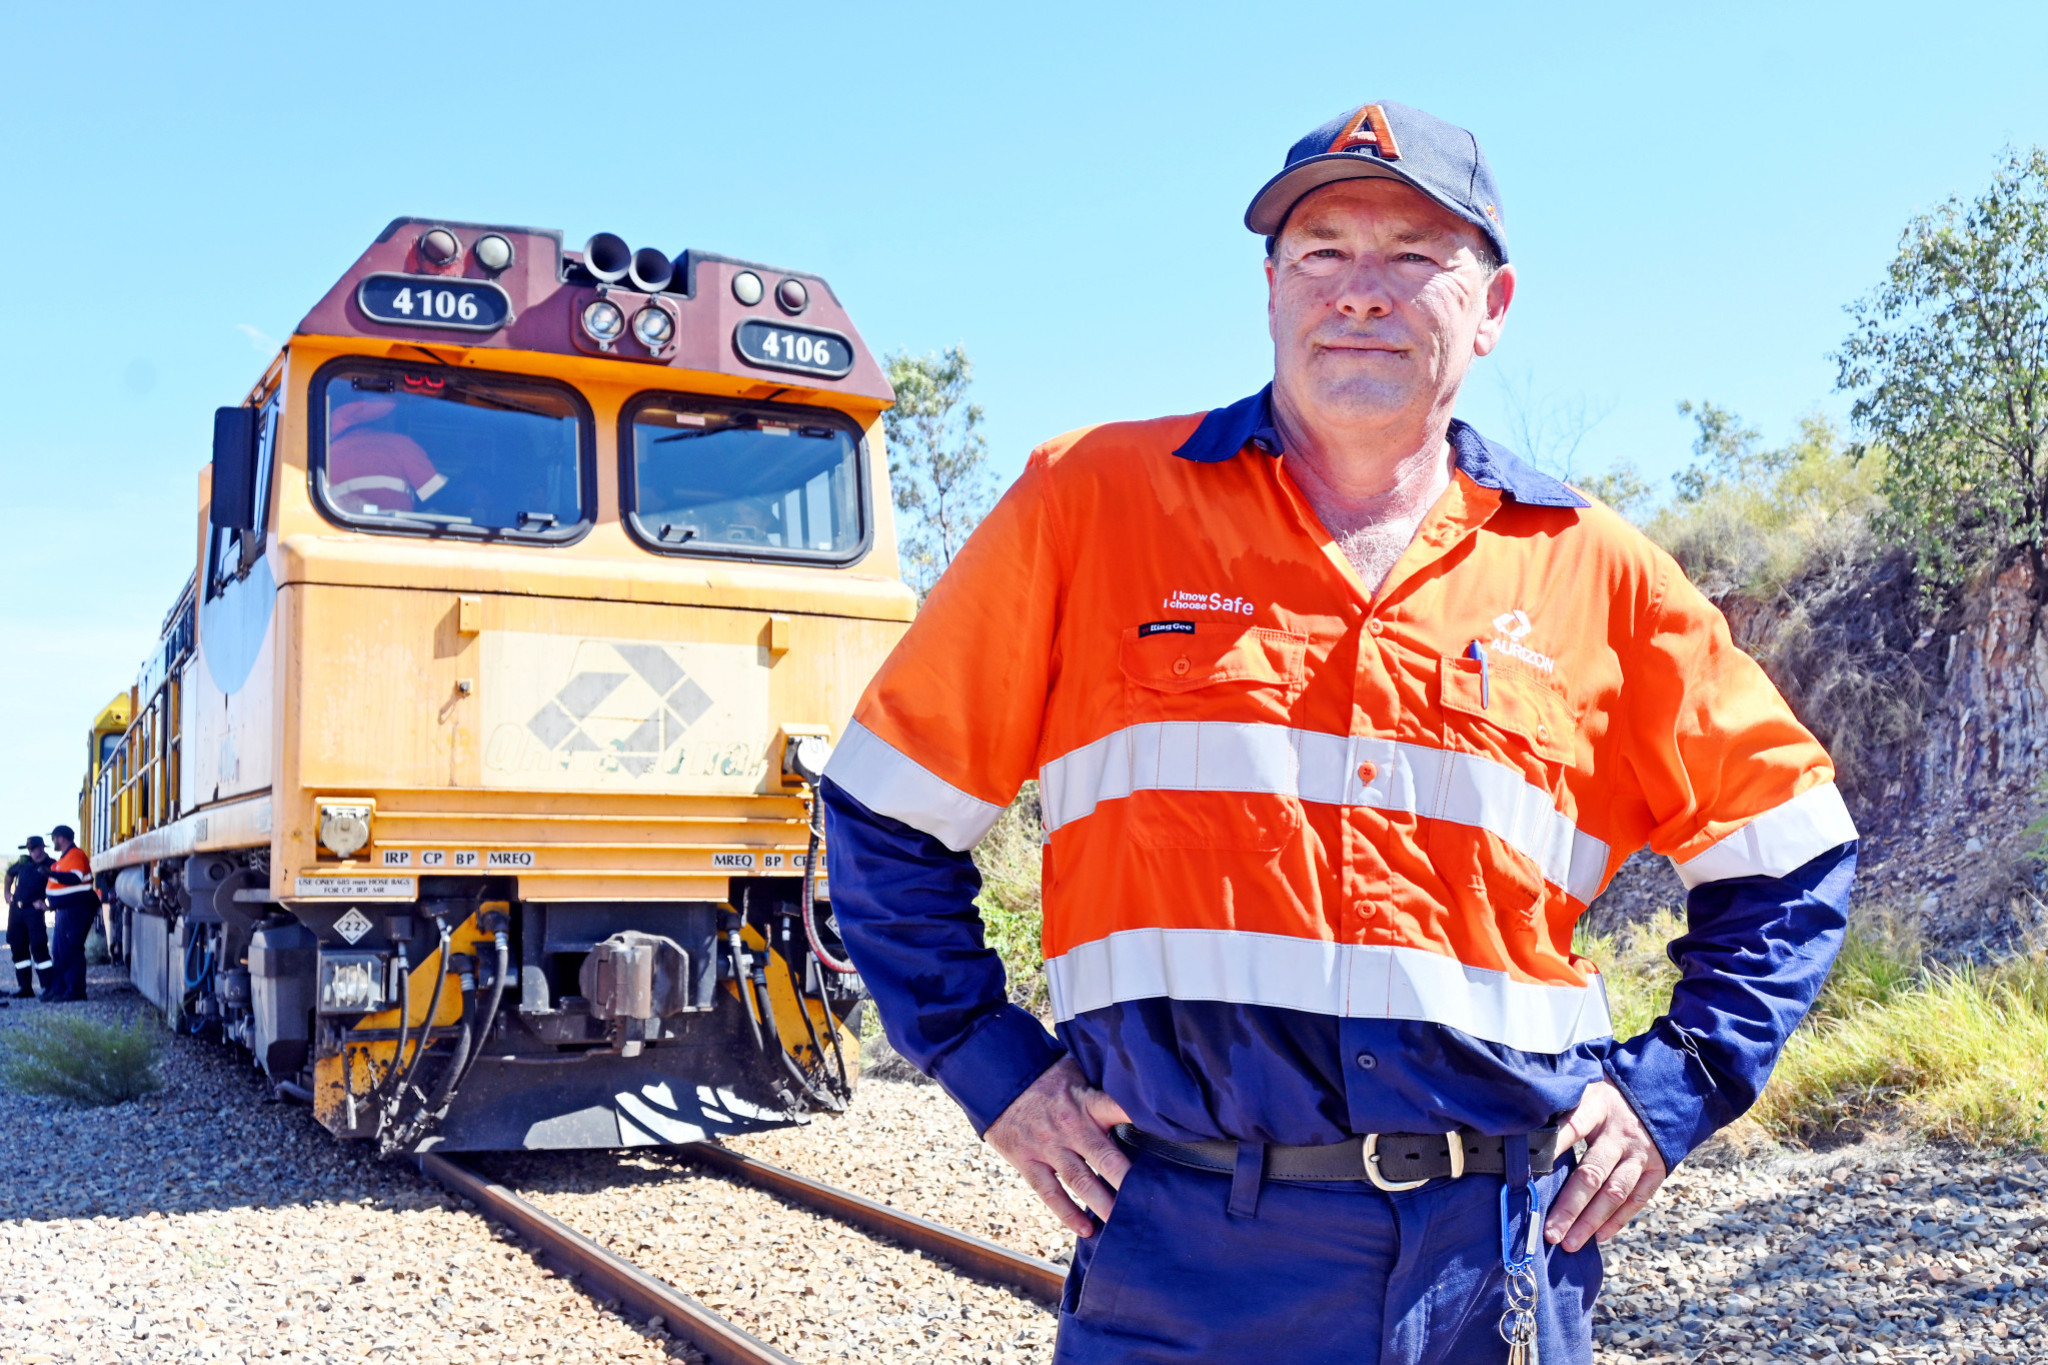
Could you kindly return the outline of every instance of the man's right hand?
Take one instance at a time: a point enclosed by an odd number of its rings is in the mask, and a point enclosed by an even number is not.
[[[1075,1198],[1102,1219],[1110,1215],[1116,1191],[1132,1163],[1108,1133],[1113,1124],[1130,1122],[1122,1107],[1102,1091],[1089,1086],[1079,1066],[1069,1056],[1054,1064],[1016,1098],[986,1131],[985,1140],[1010,1162],[1059,1219],[1080,1237],[1091,1236],[1094,1226]]]

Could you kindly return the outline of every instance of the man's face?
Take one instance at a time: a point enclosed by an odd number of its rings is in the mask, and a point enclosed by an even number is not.
[[[68,851],[72,845],[72,841],[62,835],[53,835],[51,841],[59,855]]]
[[[1473,356],[1487,354],[1497,342],[1515,284],[1510,266],[1490,275],[1478,252],[1484,240],[1474,228],[1406,184],[1383,179],[1340,181],[1312,192],[1295,207],[1266,266],[1269,285],[1269,328],[1275,344],[1275,385],[1304,418],[1340,424],[1375,424],[1418,416],[1452,401]]]
[[[36,845],[29,850],[30,857],[37,863],[47,862],[49,856],[45,847],[41,845]]]

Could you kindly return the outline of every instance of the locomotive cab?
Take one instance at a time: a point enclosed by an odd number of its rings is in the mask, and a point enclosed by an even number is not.
[[[553,232],[402,218],[390,226],[306,317],[244,402],[217,414],[212,460],[199,479],[194,579],[135,695],[138,721],[95,782],[94,867],[121,920],[135,984],[179,1027],[216,1031],[246,1047],[282,1093],[306,1100],[331,1132],[397,1150],[610,1146],[691,1141],[841,1107],[856,1077],[861,991],[832,930],[814,786],[823,753],[914,610],[898,569],[880,417],[894,395],[825,280],[703,253],[633,252],[605,233],[571,253]],[[130,775],[146,771],[168,792],[143,810]]]

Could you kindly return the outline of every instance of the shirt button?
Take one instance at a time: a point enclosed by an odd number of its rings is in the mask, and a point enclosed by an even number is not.
[[[1189,672],[1191,666],[1189,660],[1185,655],[1176,660],[1172,666],[1172,672],[1177,675],[1184,675]]]
[[[1362,901],[1355,904],[1353,908],[1355,917],[1362,921],[1369,921],[1376,917],[1378,907],[1373,902]]]
[[[1370,633],[1376,636],[1383,634],[1385,627],[1383,622],[1379,618],[1374,618],[1368,622],[1367,628]]]
[[[1375,1069],[1377,1065],[1377,1057],[1368,1051],[1361,1051],[1356,1058],[1358,1066],[1363,1070],[1370,1071]]]
[[[1537,728],[1536,733],[1539,739],[1549,740],[1549,732],[1547,725],[1539,724]]]
[[[1376,777],[1376,765],[1368,761],[1360,764],[1357,769],[1358,776],[1363,783],[1370,784]]]

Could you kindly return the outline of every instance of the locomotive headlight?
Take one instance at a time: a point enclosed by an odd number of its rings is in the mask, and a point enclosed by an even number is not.
[[[636,338],[651,351],[657,351],[667,345],[674,335],[675,329],[674,322],[664,310],[654,306],[648,306],[635,313],[632,322],[632,329]]]
[[[319,961],[318,1012],[324,1014],[361,1014],[387,1007],[386,974],[387,955],[376,952],[322,952]]]
[[[619,339],[625,328],[625,318],[618,306],[606,299],[599,298],[586,305],[581,314],[581,325],[586,334],[602,345],[608,345]]]
[[[478,264],[488,271],[496,273],[510,266],[514,257],[513,246],[505,236],[493,233],[479,238],[473,248],[473,254]]]

